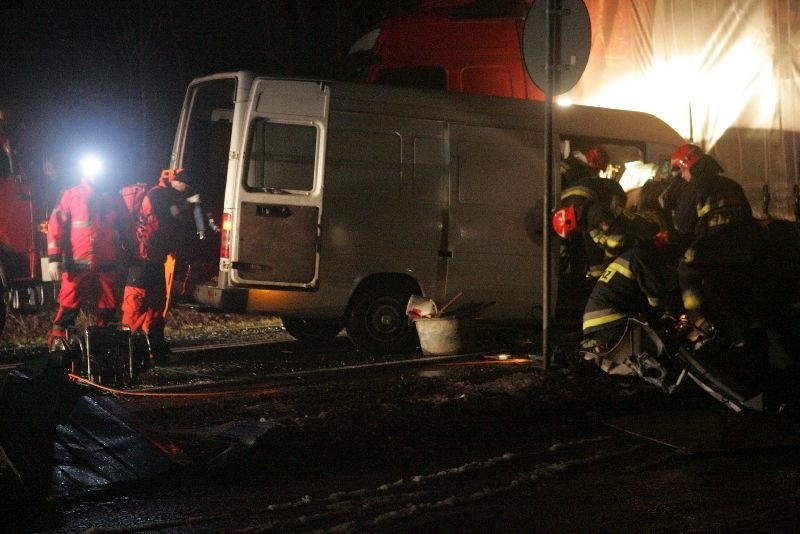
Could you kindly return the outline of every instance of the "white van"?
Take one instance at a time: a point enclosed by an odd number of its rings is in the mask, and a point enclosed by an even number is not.
[[[185,168],[199,180],[207,209],[222,221],[219,248],[211,247],[206,258],[215,267],[193,290],[198,302],[224,310],[280,315],[289,334],[308,342],[330,341],[344,328],[357,347],[374,352],[403,351],[416,344],[416,332],[404,313],[410,295],[427,295],[440,303],[461,291],[460,303],[495,302],[481,316],[487,320],[533,322],[542,305],[544,150],[544,104],[536,101],[350,83],[262,77],[244,71],[197,78],[188,88],[173,149],[171,166]],[[658,161],[668,156],[683,140],[661,120],[647,114],[576,106],[553,110],[554,157],[560,146],[603,146],[617,165],[633,160]]]

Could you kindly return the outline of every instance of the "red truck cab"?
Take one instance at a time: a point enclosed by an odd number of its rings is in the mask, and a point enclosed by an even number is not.
[[[7,306],[16,311],[35,311],[43,303],[44,293],[41,277],[41,266],[40,253],[42,246],[42,238],[35,208],[37,204],[35,196],[36,192],[23,168],[16,159],[4,116],[0,111],[0,207],[0,292],[2,299],[0,306],[0,334],[3,330]]]
[[[533,0],[429,0],[408,14],[383,20],[355,43],[350,49],[347,62],[348,78],[364,82],[440,89],[458,92],[475,93],[544,101],[544,93],[533,84],[525,69],[520,46],[525,16]]]

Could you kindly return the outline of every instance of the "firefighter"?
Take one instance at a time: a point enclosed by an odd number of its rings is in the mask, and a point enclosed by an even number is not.
[[[610,158],[608,154],[604,149],[597,147],[592,147],[584,152],[576,150],[570,153],[569,156],[561,160],[562,186],[565,189],[574,185],[579,185],[583,178],[590,177],[600,177],[600,173],[606,171],[610,162]]]
[[[134,330],[142,330],[146,333],[150,346],[150,356],[153,364],[164,364],[168,362],[171,351],[164,335],[165,316],[167,312],[176,256],[187,247],[187,223],[183,217],[188,205],[187,200],[194,194],[191,190],[192,176],[182,169],[169,169],[163,171],[158,183],[148,191],[141,202],[136,233],[138,244],[139,259],[129,271],[124,290],[122,308],[122,322]]]
[[[626,209],[617,214],[600,211],[590,210],[586,222],[590,238],[597,247],[603,251],[605,264],[609,263],[625,250],[642,242],[647,242],[660,232],[668,230],[655,212],[631,210]]]
[[[670,167],[669,176],[665,179],[666,185],[664,189],[658,194],[657,202],[669,225],[674,228],[674,218],[678,202],[683,191],[688,183],[682,179],[680,169],[677,165],[673,166],[671,160],[667,162]]]
[[[669,229],[664,227],[663,220],[655,212],[630,210],[624,209],[624,193],[605,184],[618,186],[617,182],[608,179],[594,178],[606,187],[600,191],[607,200],[601,203],[593,199],[602,198],[599,194],[592,197],[593,191],[586,186],[576,186],[564,191],[562,200],[575,199],[573,203],[568,203],[553,215],[553,228],[558,234],[566,239],[568,246],[563,248],[571,253],[575,252],[575,244],[582,240],[589,266],[583,283],[565,278],[562,273],[563,304],[577,312],[582,309],[599,280],[607,271],[609,264],[623,252],[633,247],[649,243],[660,231],[667,238]],[[667,269],[667,257],[663,256],[664,270],[674,276],[674,269]],[[582,198],[589,198],[588,202],[582,202]],[[574,304],[579,304],[581,308],[575,308]],[[580,317],[576,312],[575,319]]]
[[[685,183],[675,206],[674,224],[678,237],[686,247],[678,268],[678,276],[683,304],[687,317],[695,330],[688,335],[696,349],[714,337],[715,322],[744,325],[753,321],[760,313],[754,280],[759,274],[756,268],[759,230],[752,215],[751,207],[740,185],[722,174],[722,167],[698,146],[685,143],[673,152],[671,163]]]
[[[613,219],[622,212],[626,204],[626,195],[619,184],[615,181],[594,176],[584,175],[573,180],[573,185],[563,190],[560,198],[561,208],[553,214],[553,227],[556,233],[567,241],[562,249],[562,273],[573,273],[582,260],[586,263],[585,276],[593,281],[603,274],[607,261],[604,251],[592,238],[590,231],[600,221]],[[578,228],[581,232],[572,232]]]
[[[116,291],[118,263],[125,261],[133,250],[132,231],[133,225],[132,220],[120,195],[110,190],[100,162],[94,158],[87,158],[81,162],[81,178],[79,184],[62,192],[49,218],[47,236],[47,250],[51,280],[60,281],[61,285],[58,297],[58,307],[47,343],[52,349],[54,340],[67,338],[67,329],[74,325],[83,304],[93,291],[96,295],[96,324],[102,327],[115,319],[118,300]]]
[[[663,268],[671,252],[668,234],[664,232],[656,235],[651,241],[638,243],[624,251],[611,262],[593,288],[585,306],[582,325],[584,337],[581,348],[597,355],[597,363],[609,374],[628,374],[629,369],[613,370],[619,362],[602,361],[601,355],[608,352],[618,343],[625,331],[629,317],[640,318],[653,325],[672,315],[674,308],[670,288],[666,281]]]

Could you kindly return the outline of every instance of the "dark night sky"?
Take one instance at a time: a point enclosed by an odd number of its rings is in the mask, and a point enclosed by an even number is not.
[[[6,0],[0,8],[3,44],[0,50],[0,108],[7,112],[18,150],[28,155],[29,168],[46,153],[61,167],[70,167],[80,151],[91,148],[105,153],[126,183],[149,177],[167,164],[184,87],[192,78],[220,71],[249,69],[268,74],[334,78],[339,74],[339,58],[372,23],[420,2],[413,0],[270,0],[229,2],[213,0],[133,0],[35,1]]]

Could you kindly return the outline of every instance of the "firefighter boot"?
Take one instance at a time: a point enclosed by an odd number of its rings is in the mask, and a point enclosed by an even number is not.
[[[164,336],[163,331],[155,331],[151,330],[147,335],[150,352],[150,363],[151,367],[156,366],[165,366],[171,364],[171,357],[173,354]]]

